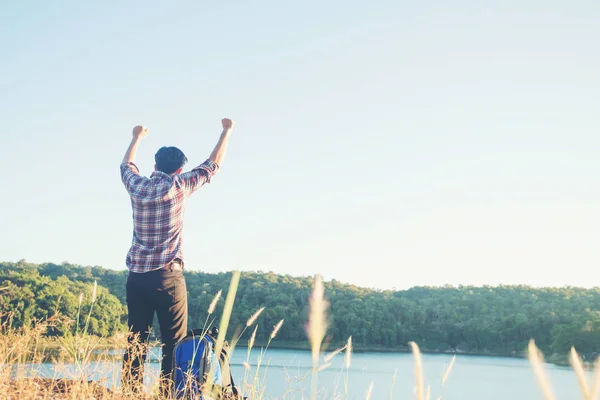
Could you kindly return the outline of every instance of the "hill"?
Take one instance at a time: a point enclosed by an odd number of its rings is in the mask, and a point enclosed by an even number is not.
[[[418,287],[400,291],[381,291],[344,284],[333,280],[325,283],[326,295],[331,304],[328,339],[332,344],[342,343],[351,335],[357,348],[385,350],[405,350],[409,341],[416,341],[425,351],[454,351],[485,354],[521,355],[531,337],[546,354],[566,355],[572,345],[589,360],[600,347],[600,289],[564,288],[535,288],[524,286],[472,287]],[[0,264],[0,313],[12,312],[12,324],[19,326],[29,324],[34,319],[48,318],[58,311],[69,316],[76,316],[79,294],[84,292],[83,313],[87,312],[94,280],[98,282],[98,302],[92,313],[90,330],[93,334],[109,335],[126,328],[125,283],[127,273],[98,267],[85,267],[66,264],[30,264],[23,262]],[[257,338],[267,338],[273,326],[282,318],[285,322],[278,336],[279,343],[289,347],[305,345],[306,341],[303,327],[306,320],[309,293],[312,287],[312,277],[295,277],[271,273],[243,272],[238,290],[228,336],[237,328],[244,326],[248,317],[260,307],[267,307],[259,319]],[[231,273],[210,274],[192,271],[186,273],[189,306],[190,326],[203,327],[210,301],[219,290],[227,291]],[[216,308],[218,316],[223,305],[222,299]],[[61,335],[63,331],[57,329],[48,334]]]

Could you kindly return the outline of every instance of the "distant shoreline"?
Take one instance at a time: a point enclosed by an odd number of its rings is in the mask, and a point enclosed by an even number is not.
[[[429,355],[457,355],[473,357],[490,357],[520,359],[528,359],[525,352],[514,354],[491,353],[471,351],[448,351],[450,350],[441,351],[432,350],[420,348],[421,353]],[[376,346],[368,346],[354,345],[352,352],[357,353],[408,354],[412,354],[410,348],[388,348]],[[292,350],[311,351],[310,347],[308,343],[297,343],[289,342],[281,343],[271,342],[269,348],[281,350]],[[553,360],[547,359],[545,363],[558,366],[571,366],[566,355],[562,357],[553,356]],[[331,345],[322,351],[322,353],[328,353],[344,346],[342,343],[337,345]],[[238,343],[236,347],[247,348],[247,343]],[[254,347],[264,347],[267,343],[255,343]],[[593,366],[588,362],[584,362],[584,366]]]
[[[425,354],[452,354],[491,356],[517,358],[525,358],[524,352],[518,355],[511,355],[499,353],[472,352],[470,351],[452,351],[448,350],[442,351],[431,350],[426,348],[420,348],[420,351]],[[353,344],[353,353],[373,352],[374,353],[410,353],[411,351],[408,347],[402,348],[393,348],[382,346],[368,346],[356,344]],[[294,350],[310,350],[310,346],[308,342],[292,342],[280,341],[278,342],[273,342],[268,346],[272,348]],[[343,347],[346,343],[331,343],[321,352],[328,352]],[[267,342],[263,343],[256,340],[254,347],[265,346]],[[246,343],[239,342],[236,347],[247,347]]]
[[[490,357],[520,359],[527,359],[525,352],[514,354],[507,354],[486,352],[466,351],[439,351],[421,348],[421,353],[429,355],[446,355],[448,356],[457,355],[473,357]],[[411,350],[408,348],[389,348],[377,346],[367,346],[355,344],[352,349],[353,353],[410,354]],[[311,351],[309,343],[303,342],[280,342],[272,341],[269,345],[269,349],[286,350]],[[546,361],[547,364],[565,367],[570,366],[567,355],[563,356],[552,355]],[[103,341],[97,345],[97,349],[112,350],[123,350],[124,346],[115,346],[108,341]],[[344,344],[330,344],[320,350],[323,355],[331,352],[344,346]],[[46,342],[46,349],[50,351],[57,350],[57,343]],[[252,348],[258,349],[266,347],[267,342],[257,341]],[[245,340],[236,344],[236,348],[247,349],[247,343]],[[150,348],[155,348],[160,347],[160,342],[153,339],[150,343]],[[584,367],[593,367],[592,363],[584,362]]]
[[[420,351],[424,354],[457,355],[480,356],[514,358],[522,359],[527,357],[524,354],[514,355],[495,353],[476,352],[464,351],[438,351],[420,348]],[[376,346],[370,346],[358,345],[354,344],[352,349],[353,353],[381,353],[386,354],[391,353],[406,354],[410,354],[411,350],[408,348],[391,348]],[[311,351],[309,343],[278,342],[278,343],[272,341],[268,348],[283,350],[296,350]],[[333,351],[344,346],[344,344],[332,344],[321,352],[325,353]],[[257,342],[253,347],[264,347],[267,343],[261,343]],[[248,344],[242,343],[238,343],[237,347],[246,348]]]

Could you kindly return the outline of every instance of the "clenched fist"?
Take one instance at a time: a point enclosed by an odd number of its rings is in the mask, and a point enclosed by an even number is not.
[[[222,126],[224,130],[230,130],[232,129],[234,125],[234,121],[228,118],[224,118],[223,120],[222,118]]]
[[[148,130],[146,127],[142,126],[135,126],[133,130],[133,135],[134,137],[143,138],[147,136],[148,134]]]

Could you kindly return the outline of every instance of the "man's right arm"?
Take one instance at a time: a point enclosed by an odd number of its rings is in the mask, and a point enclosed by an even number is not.
[[[139,174],[139,170],[135,162],[138,147],[140,142],[148,133],[148,129],[142,126],[136,126],[133,130],[133,136],[130,144],[122,160],[120,167],[121,179],[126,188],[129,193],[133,192],[134,187],[138,185],[144,179]]]
[[[235,123],[230,119],[226,118],[222,120],[222,124],[223,130],[217,143],[209,158],[213,162],[219,166],[221,165],[224,159],[226,152],[228,144],[229,137]]]

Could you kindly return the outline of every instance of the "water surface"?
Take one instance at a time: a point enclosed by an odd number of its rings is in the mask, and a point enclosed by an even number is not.
[[[357,353],[352,356],[350,369],[346,372],[344,365],[344,355],[340,354],[331,361],[332,365],[318,374],[319,398],[332,398],[335,393],[344,395],[347,387],[349,399],[364,399],[369,386],[373,382],[372,400],[389,399],[391,391],[394,399],[413,399],[415,386],[414,371],[414,361],[411,354],[393,353]],[[535,378],[527,360],[508,358],[458,355],[455,364],[443,389],[443,398],[450,400],[479,399],[494,400],[542,399]],[[285,399],[306,399],[310,387],[311,355],[308,351],[269,349],[266,353],[258,375],[265,389],[266,399],[280,399],[285,393]],[[64,365],[58,368],[50,363],[37,367],[38,373],[48,376],[72,376],[83,371],[110,388],[118,384],[120,377],[120,362],[96,362],[85,366]],[[547,364],[546,369],[558,399],[582,399],[574,372],[568,368]],[[437,399],[441,392],[441,379],[452,357],[448,355],[423,355],[425,386],[431,385],[431,399]],[[237,385],[244,388],[244,380],[251,383],[255,376],[260,349],[253,349],[249,361],[252,368],[248,370],[242,365],[246,358],[246,349],[238,347],[232,357],[232,371]],[[158,375],[159,365],[156,361],[146,364],[145,383],[149,390]],[[150,358],[156,359],[159,353],[154,348]],[[396,371],[396,380],[392,389],[392,380]]]

